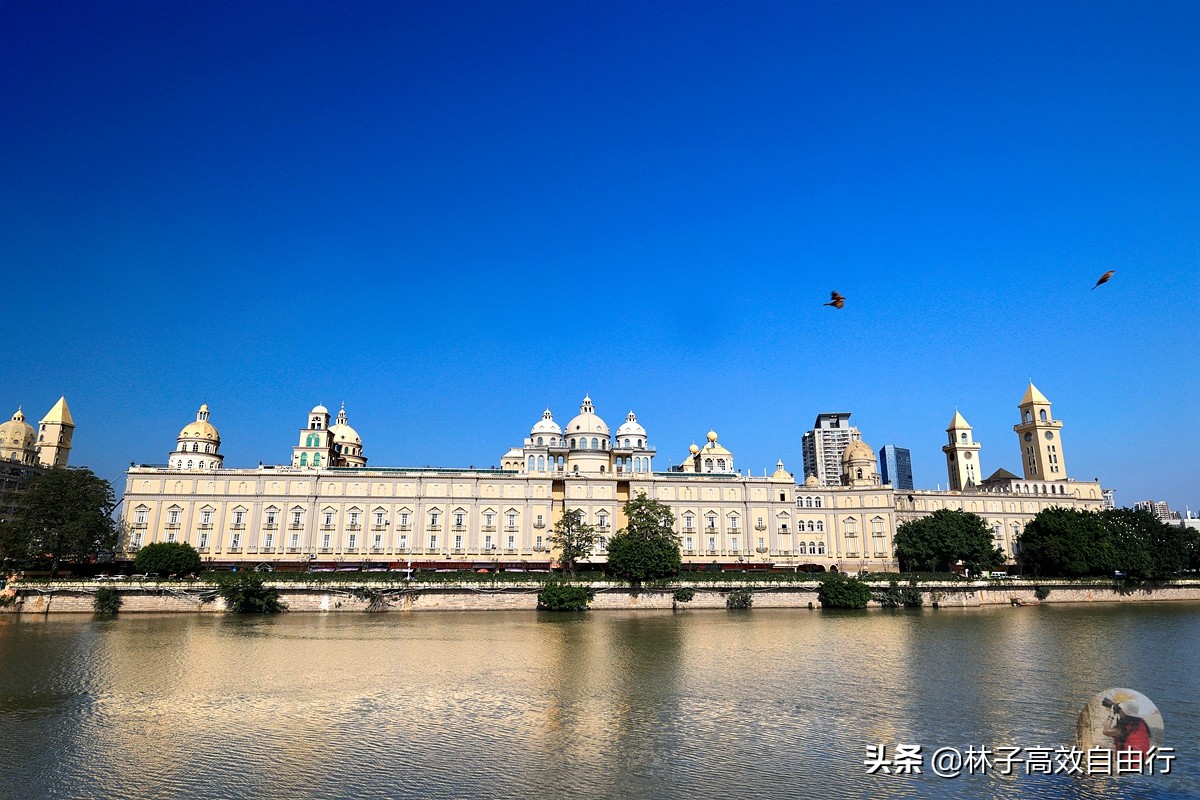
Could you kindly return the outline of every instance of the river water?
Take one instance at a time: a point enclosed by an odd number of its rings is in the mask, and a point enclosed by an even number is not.
[[[601,612],[562,616],[527,612],[463,612],[294,614],[258,619],[216,615],[126,615],[107,620],[69,616],[0,618],[0,797],[25,798],[723,798],[969,797],[1032,798],[1200,797],[1200,604],[1142,603],[1126,605],[843,612],[801,610]],[[1028,775],[1019,761],[1012,775],[974,774],[946,780],[931,774],[928,756],[941,747],[1071,747],[1078,712],[1091,695],[1111,687],[1133,687],[1157,703],[1165,723],[1165,744],[1177,750],[1171,774],[1104,776]],[[866,745],[922,744],[925,766],[921,775],[867,774]]]

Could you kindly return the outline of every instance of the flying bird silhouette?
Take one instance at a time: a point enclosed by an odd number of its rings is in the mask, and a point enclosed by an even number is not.
[[[1102,275],[1100,277],[1097,282],[1092,288],[1093,290],[1103,284],[1109,281],[1112,277],[1115,271],[1116,270],[1108,270]]]
[[[843,309],[845,302],[845,298],[836,291],[831,291],[831,301],[824,304],[826,306],[832,306],[837,309]]]

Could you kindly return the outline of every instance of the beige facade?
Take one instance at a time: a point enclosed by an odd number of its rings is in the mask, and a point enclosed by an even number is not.
[[[780,461],[771,476],[754,477],[734,471],[732,454],[710,431],[705,449],[694,445],[684,465],[667,472],[653,470],[654,446],[632,411],[614,436],[586,397],[577,416],[561,428],[547,408],[520,446],[507,451],[498,470],[330,466],[299,463],[310,432],[328,430],[328,413],[314,408],[318,428],[305,428],[293,465],[248,469],[131,467],[123,505],[128,552],[154,541],[186,541],[215,563],[244,562],[284,564],[438,566],[500,565],[535,569],[550,567],[549,531],[567,510],[578,510],[603,536],[592,562],[604,563],[606,539],[623,526],[622,505],[641,492],[671,507],[684,561],[690,564],[792,568],[810,565],[847,570],[896,568],[891,543],[897,524],[946,507],[979,513],[994,530],[997,543],[1011,554],[1013,538],[1040,509],[1055,504],[1098,509],[1103,501],[1099,485],[1092,482],[1007,480],[999,473],[972,492],[896,491],[880,483],[871,447],[855,439],[842,456],[843,486],[821,486],[813,476],[800,486]]]

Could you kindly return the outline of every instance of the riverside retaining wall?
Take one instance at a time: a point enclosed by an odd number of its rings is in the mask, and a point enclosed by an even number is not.
[[[197,582],[170,582],[130,585],[73,581],[35,584],[11,583],[2,594],[11,598],[10,605],[0,606],[0,614],[92,613],[95,592],[102,587],[116,588],[122,596],[121,613],[224,613],[225,605],[211,585]],[[1111,583],[985,582],[926,583],[920,586],[928,606],[963,608],[1035,602],[1038,586],[1051,590],[1044,604],[1087,603],[1120,603],[1154,601],[1200,601],[1200,580],[1184,580],[1146,588],[1120,588]],[[693,601],[675,604],[673,589],[645,589],[636,593],[608,583],[591,584],[596,593],[590,605],[593,610],[622,610],[688,608],[724,608],[729,590],[743,588],[752,591],[754,608],[817,608],[818,582],[774,584],[763,581],[685,583],[696,590]],[[367,584],[360,586],[383,593],[373,610],[400,611],[492,610],[536,610],[538,584],[506,584],[494,587],[484,584]],[[354,585],[301,585],[285,582],[274,584],[291,612],[366,612],[372,603],[353,595]],[[877,582],[872,588],[887,588]]]

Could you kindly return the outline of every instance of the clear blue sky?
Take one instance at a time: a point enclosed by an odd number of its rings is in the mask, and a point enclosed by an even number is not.
[[[130,461],[161,463],[201,401],[209,403],[230,467],[287,462],[309,407],[345,403],[372,465],[490,466],[523,437],[547,404],[564,423],[587,391],[614,429],[631,407],[648,429],[665,469],[714,426],[744,469],[801,468],[801,435],[819,411],[851,411],[868,444],[910,447],[918,486],[945,485],[944,432],[957,406],[975,428],[985,471],[1020,468],[1015,409],[1031,376],[1063,421],[1067,472],[1115,488],[1121,505],[1148,498],[1200,508],[1200,382],[1197,310],[1200,297],[1200,6],[1194,3],[793,3],[276,3],[50,2],[17,0],[0,4],[0,272],[4,279],[6,345],[0,414],[22,405],[36,420],[65,392],[78,425],[72,460],[116,481]],[[849,299],[841,312],[821,305],[835,288]],[[1108,286],[1089,288],[1106,269],[1117,270]]]

